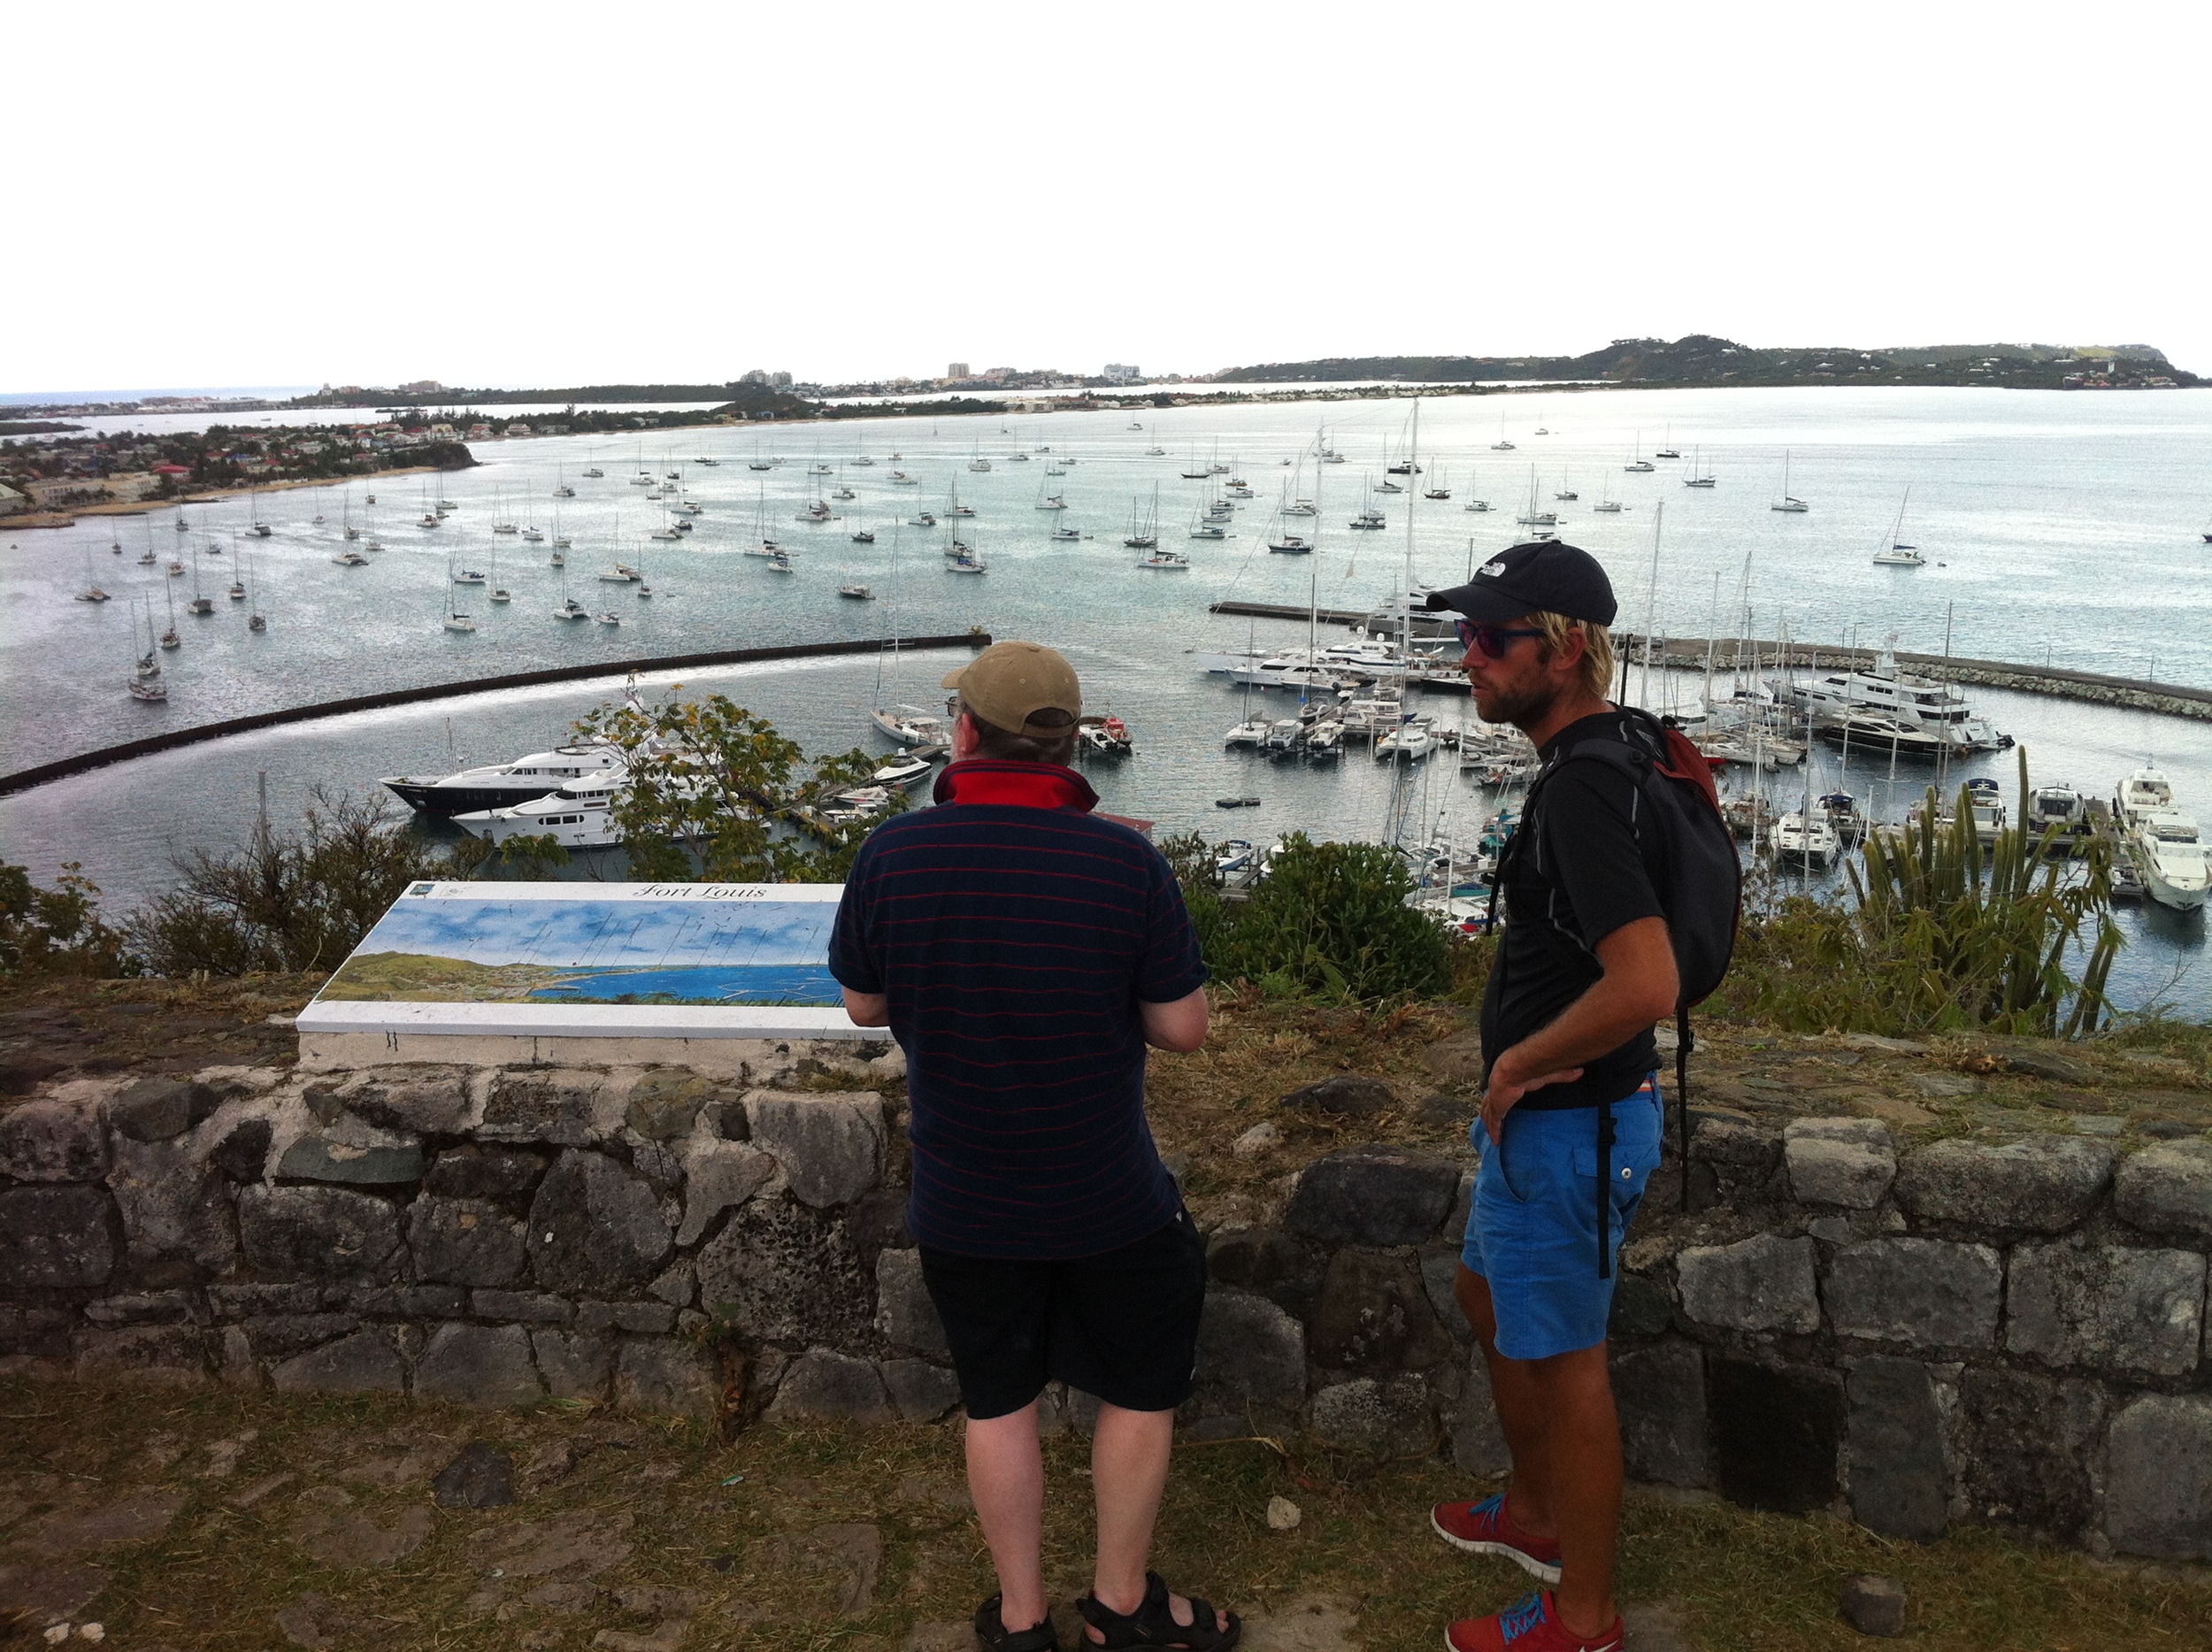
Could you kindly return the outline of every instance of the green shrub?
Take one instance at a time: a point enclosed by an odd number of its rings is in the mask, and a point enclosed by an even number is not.
[[[119,934],[103,921],[98,912],[99,888],[82,875],[80,863],[65,863],[52,889],[37,887],[24,866],[0,863],[0,976],[73,975],[110,978],[133,972]]]
[[[1311,841],[1301,834],[1286,838],[1265,878],[1251,887],[1247,899],[1225,900],[1214,871],[1214,851],[1195,834],[1162,844],[1181,881],[1205,960],[1217,980],[1247,980],[1269,996],[1343,1003],[1436,998],[1454,993],[1457,959],[1453,938],[1432,919],[1404,904],[1415,886],[1404,859],[1384,844]]]

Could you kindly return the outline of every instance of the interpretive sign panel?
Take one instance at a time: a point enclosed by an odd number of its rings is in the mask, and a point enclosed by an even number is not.
[[[826,962],[841,885],[497,883],[425,881],[412,885],[390,908],[299,1018],[303,1032],[440,1031],[471,1033],[683,1037],[831,1037],[856,1035]]]

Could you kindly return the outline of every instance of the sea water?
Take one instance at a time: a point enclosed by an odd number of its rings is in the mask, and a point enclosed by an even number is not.
[[[269,539],[246,536],[247,499],[143,518],[85,518],[72,530],[0,530],[0,771],[250,711],[533,667],[728,648],[985,629],[1054,642],[1076,660],[1090,705],[1131,723],[1137,756],[1087,771],[1111,811],[1212,835],[1377,837],[1394,817],[1392,770],[1358,746],[1328,768],[1281,767],[1220,741],[1244,712],[1243,692],[1194,668],[1192,652],[1302,644],[1305,625],[1209,614],[1222,599],[1367,611],[1411,582],[1447,585],[1517,539],[1530,495],[1612,572],[1625,626],[1870,644],[2062,666],[2212,687],[2211,402],[2193,394],[1859,388],[1525,394],[1420,401],[1419,477],[1396,477],[1380,534],[1346,526],[1411,438],[1411,399],[995,418],[876,419],[479,443],[474,471],[352,484],[350,519],[388,546],[365,568],[336,567],[345,488],[263,493]],[[45,877],[73,858],[124,902],[166,881],[172,855],[250,831],[261,773],[280,824],[296,818],[314,788],[362,794],[381,775],[500,761],[550,743],[614,684],[489,694],[290,727],[173,751],[0,800],[0,852]],[[2212,725],[1970,688],[1974,705],[2028,748],[2033,777],[2101,795],[2147,758],[2170,773],[2185,805],[2212,819]],[[687,688],[729,693],[816,751],[887,748],[865,714],[885,700],[934,707],[950,657],[902,655],[674,673]],[[2131,913],[2123,992],[2202,1010],[2203,920],[2151,908]],[[1464,836],[1494,803],[1441,757],[1394,798],[1409,837]],[[184,648],[162,656],[172,699],[149,707],[126,695],[134,598],[165,623],[173,587]],[[488,532],[496,514],[571,538],[565,590],[623,625],[565,625],[550,617],[565,589],[546,545]],[[1855,755],[1850,783],[1881,812],[1901,812],[1933,771]],[[642,465],[707,507],[681,543],[644,537],[665,519],[626,479]],[[1190,524],[1229,478],[1185,479],[1217,458],[1253,488],[1222,542],[1187,538]],[[1122,538],[1155,507],[1160,543],[1191,557],[1189,572],[1141,571]],[[1310,557],[1269,554],[1279,498],[1294,489],[1323,511],[1287,525],[1321,548]],[[163,564],[188,546],[215,615],[182,612],[195,583],[134,562],[149,537]],[[763,526],[793,550],[794,575],[740,554]],[[944,572],[949,525],[990,565],[980,578]],[[448,582],[452,566],[495,571],[511,603]],[[1896,536],[1923,549],[1924,568],[1876,567],[1870,555]],[[269,631],[220,595],[241,561]],[[842,483],[858,495],[822,526],[793,519]],[[2015,753],[1972,758],[1948,779],[1987,772],[2013,791]],[[656,595],[595,579],[617,559],[642,568]],[[1685,456],[1646,475],[1621,468],[1669,441]],[[114,603],[74,603],[87,560]],[[1447,723],[1471,714],[1463,698],[1415,696]],[[440,628],[449,597],[477,619],[473,635]],[[1805,515],[1777,513],[1785,457]],[[439,495],[459,506],[436,531],[413,526]],[[1835,753],[1820,747],[1816,789],[1836,784]],[[1348,464],[1316,466],[1321,428]],[[1712,490],[1683,487],[1694,464],[1718,477]],[[1786,800],[1803,782],[1787,770],[1769,784]],[[873,588],[866,603],[835,595],[854,580]],[[1247,795],[1259,807],[1224,812],[1215,799]],[[1048,538],[1062,522],[1087,535],[1073,544]],[[953,490],[977,515],[947,519]],[[1256,693],[1255,712],[1294,710]],[[926,508],[940,527],[903,526]]]

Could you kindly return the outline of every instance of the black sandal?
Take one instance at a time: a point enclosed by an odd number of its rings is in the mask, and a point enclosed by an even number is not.
[[[995,1594],[981,1603],[974,1615],[973,1626],[978,1640],[991,1652],[1062,1652],[1056,1632],[1049,1616],[1031,1629],[1017,1632],[1005,1628],[1002,1614],[1002,1594]]]
[[[1085,1639],[1086,1652],[1122,1652],[1122,1648],[1174,1648],[1180,1652],[1230,1652],[1241,1637],[1241,1619],[1234,1613],[1218,1614],[1227,1621],[1226,1629],[1216,1628],[1217,1616],[1213,1604],[1201,1597],[1191,1597],[1193,1622],[1186,1625],[1172,1619],[1168,1585],[1156,1572],[1147,1572],[1145,1598],[1134,1614],[1116,1613],[1087,1593],[1077,1603],[1086,1622],[1103,1634],[1103,1644]]]

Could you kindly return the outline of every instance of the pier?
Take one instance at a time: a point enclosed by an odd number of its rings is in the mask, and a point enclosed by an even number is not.
[[[678,656],[597,662],[427,685],[264,712],[153,735],[0,776],[0,797],[136,757],[262,729],[363,711],[505,689],[607,678],[633,673],[785,660],[956,648],[983,649],[992,644],[991,635],[977,627],[966,633],[939,636],[864,640],[702,652]]]

